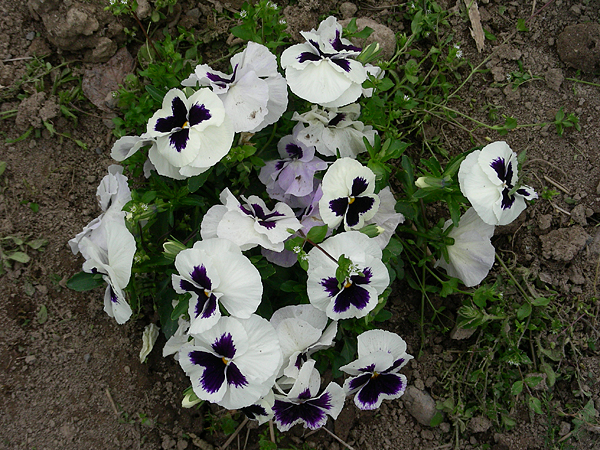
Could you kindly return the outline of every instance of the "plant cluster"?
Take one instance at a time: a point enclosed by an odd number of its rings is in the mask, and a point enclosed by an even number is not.
[[[370,64],[378,58],[377,43],[362,50],[346,38],[358,34],[354,21],[344,31],[333,16],[323,20],[317,29],[302,32],[305,42],[287,47],[284,23],[274,2],[262,0],[253,6],[246,4],[232,33],[249,44],[232,55],[228,73],[201,62],[192,36],[184,33],[145,46],[146,65],[120,92],[120,101],[126,108],[111,155],[126,167],[112,165],[96,191],[102,214],[70,241],[71,249],[85,258],[83,270],[69,281],[69,287],[82,291],[105,285],[105,311],[121,324],[150,306],[159,313],[161,331],[168,337],[162,355],[174,355],[192,384],[184,393],[183,405],[189,407],[206,400],[242,412],[261,423],[272,419],[282,432],[299,423],[314,430],[339,415],[346,396],[352,395],[357,408],[371,410],[403,394],[408,380],[398,371],[412,358],[401,336],[373,327],[391,317],[386,306],[394,280],[403,280],[422,295],[422,327],[427,303],[432,306],[431,296],[466,295],[460,314],[463,327],[478,327],[486,331],[477,345],[506,345],[491,340],[516,318],[521,339],[506,339],[507,364],[528,365],[524,344],[534,342],[525,334],[552,320],[542,313],[550,301],[543,297],[529,298],[513,312],[496,287],[483,286],[471,293],[457,286],[475,287],[484,281],[497,257],[491,241],[495,226],[510,224],[538,194],[522,182],[524,153],[518,156],[505,141],[494,142],[451,157],[438,139],[422,139],[428,121],[441,120],[471,132],[454,119],[462,114],[448,105],[478,68],[473,68],[466,78],[460,45],[439,31],[446,25],[446,14],[433,2],[406,7],[404,19],[411,22],[411,36],[399,35],[396,55],[389,61]],[[476,407],[510,427],[510,406]],[[425,205],[441,203],[447,207],[449,220],[428,221]],[[521,375],[521,380],[509,388],[515,397],[540,382],[536,375]],[[416,164],[406,152],[417,139],[431,156]],[[519,125],[507,116],[501,125],[474,124],[505,134]],[[155,344],[157,329],[146,327],[142,361]],[[470,382],[488,392],[484,368],[470,375]],[[334,378],[348,375],[342,386],[334,381],[321,388],[321,375],[330,370]],[[556,119],[557,128],[577,125],[576,118],[563,114]],[[434,35],[437,44],[421,51],[416,44]],[[550,379],[552,366],[540,358],[540,367]],[[529,394],[529,404],[537,413],[539,398]],[[439,407],[455,414],[456,403]],[[130,189],[130,178],[141,180]],[[512,380],[517,371],[504,374]]]

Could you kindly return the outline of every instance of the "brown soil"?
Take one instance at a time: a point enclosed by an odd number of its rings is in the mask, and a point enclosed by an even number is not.
[[[45,94],[37,94],[33,83],[25,83],[14,91],[33,55],[46,55],[53,65],[80,59],[78,76],[106,61],[124,41],[123,26],[134,27],[133,23],[118,20],[101,10],[107,1],[4,0],[0,5],[0,114],[18,109],[18,116],[0,120],[0,160],[8,165],[0,180],[0,238],[11,236],[48,239],[43,252],[29,249],[30,263],[16,265],[0,278],[0,449],[154,449],[217,448],[227,439],[201,410],[180,408],[182,390],[189,385],[178,365],[155,350],[144,365],[139,362],[141,331],[156,318],[148,315],[120,327],[102,311],[102,290],[80,294],[65,288],[65,280],[80,270],[81,260],[71,254],[66,243],[99,213],[94,190],[112,161],[109,155],[114,137],[106,124],[109,113],[86,103],[75,105],[88,113],[78,113],[77,124],[59,114],[56,97],[51,95],[52,76],[45,77]],[[531,181],[538,192],[561,185],[560,195],[529,207],[516,223],[497,231],[515,262],[531,271],[533,277],[561,292],[561,301],[594,305],[600,253],[600,126],[600,87],[568,81],[568,77],[599,84],[600,76],[578,72],[564,62],[576,52],[576,47],[559,56],[557,41],[567,26],[599,20],[600,4],[594,1],[550,1],[528,24],[530,33],[514,33],[517,18],[528,19],[536,2],[482,0],[479,7],[483,26],[498,38],[478,54],[465,14],[452,18],[452,27],[466,59],[475,65],[493,53],[483,68],[488,70],[474,77],[461,94],[465,101],[453,106],[479,120],[487,121],[485,105],[493,105],[500,113],[514,116],[520,124],[552,121],[560,107],[579,116],[582,131],[567,130],[560,138],[551,126],[523,128],[502,137],[481,128],[474,133],[479,141],[505,139],[515,151],[528,150],[529,165],[537,175]],[[434,428],[420,425],[407,410],[402,400],[386,402],[377,413],[360,413],[349,403],[333,431],[356,449],[444,449],[448,448],[509,450],[546,449],[550,418],[516,411],[517,426],[511,431],[484,429],[472,420],[457,442],[448,422]],[[410,383],[442,400],[439,376],[461,344],[429,329],[423,352],[405,371]],[[168,20],[210,35],[212,59],[226,54],[227,24],[212,19],[212,8],[223,6],[217,1],[179,1],[183,9]],[[597,341],[599,330],[580,325],[579,356],[570,357],[564,364],[577,365],[585,375],[584,384],[600,410],[600,355],[587,347],[588,338]],[[393,297],[391,322],[386,326],[404,337],[415,356],[421,346],[418,319],[421,303],[399,294]],[[339,3],[302,0],[285,12],[294,30],[315,28],[320,14],[338,10]],[[391,2],[357,2],[357,16],[371,18],[400,32],[402,6],[390,7]],[[456,153],[473,147],[462,131],[434,121],[429,132],[443,138],[448,149]],[[579,433],[579,441],[567,435],[572,426],[570,417],[563,418],[564,444],[576,449],[600,449],[600,437],[592,430]],[[336,450],[343,447],[323,431],[305,435],[292,431],[288,445],[306,443],[315,448]],[[503,80],[517,68],[519,59],[527,71],[542,77],[513,90]],[[552,393],[565,404],[574,399],[576,386],[562,384]],[[591,40],[586,64],[600,52],[600,40]],[[51,121],[57,131],[74,139],[53,135],[42,126],[42,120]],[[229,448],[243,448],[247,430],[243,431]],[[256,448],[257,435],[265,430],[250,430],[250,448]],[[23,134],[31,125],[35,128],[26,139],[7,144]],[[454,2],[441,0],[442,7],[455,8]],[[75,143],[74,138],[88,145],[86,151]],[[223,414],[213,409],[213,422]],[[157,349],[165,343],[161,336]],[[501,16],[499,6],[507,7]]]

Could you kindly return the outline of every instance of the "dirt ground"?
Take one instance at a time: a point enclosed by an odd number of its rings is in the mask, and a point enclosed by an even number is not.
[[[103,290],[76,294],[65,287],[66,280],[80,270],[82,261],[71,253],[66,242],[99,213],[94,191],[112,162],[109,153],[115,139],[109,126],[111,113],[84,103],[75,123],[60,113],[51,75],[45,77],[44,95],[36,92],[34,83],[19,84],[32,57],[44,55],[55,66],[64,61],[79,61],[77,77],[105,62],[124,42],[123,28],[134,24],[116,19],[102,9],[109,1],[4,0],[0,1],[0,158],[7,166],[0,178],[0,239],[10,236],[48,240],[42,251],[29,248],[30,263],[17,263],[0,278],[0,449],[213,449],[223,445],[226,438],[201,410],[180,408],[181,393],[189,384],[176,362],[161,357],[162,336],[145,364],[138,362],[143,326],[158,319],[150,314],[121,326],[103,312]],[[487,122],[487,104],[525,124],[552,121],[560,108],[578,115],[582,131],[567,130],[560,138],[552,126],[520,128],[503,137],[481,128],[474,133],[478,141],[505,139],[517,153],[526,148],[536,190],[555,189],[560,195],[531,205],[515,224],[497,229],[496,237],[533,276],[560,292],[564,302],[582,302],[598,309],[596,293],[600,252],[600,96],[600,2],[593,0],[519,1],[481,0],[478,4],[483,27],[497,37],[478,53],[466,14],[452,16],[451,25],[466,59],[475,65],[491,55],[481,72],[467,83],[455,108]],[[419,424],[401,400],[387,401],[377,413],[359,412],[349,403],[332,430],[355,449],[473,449],[518,450],[552,448],[547,445],[549,418],[518,411],[517,424],[510,432],[469,424],[457,443],[448,421],[434,428]],[[404,370],[410,383],[440,401],[439,375],[463,344],[429,329],[423,353]],[[217,1],[182,1],[171,22],[193,30],[213,29],[210,52],[225,56],[227,32],[214,21],[213,8],[223,6]],[[392,297],[390,329],[408,341],[410,353],[416,355],[421,345],[418,319],[420,303],[399,291]],[[316,27],[320,14],[343,10],[337,1],[299,0],[285,10],[289,25],[296,30]],[[357,1],[357,17],[367,16],[399,33],[405,25],[400,19],[405,3]],[[568,362],[586,368],[588,391],[600,410],[600,353],[581,343],[579,359]],[[461,152],[474,146],[462,131],[432,121],[431,135],[442,136],[449,151]],[[336,450],[343,447],[323,431],[307,434],[293,430],[287,446],[306,443],[315,448]],[[564,448],[600,450],[600,435],[590,431],[568,440],[571,422],[564,418]],[[506,82],[508,74],[522,69],[537,77],[514,90]],[[569,25],[587,24],[588,40],[572,31],[565,45],[560,36]],[[556,385],[565,404],[573,398],[573,385]],[[600,329],[581,327],[582,336],[597,340]],[[255,448],[259,431],[250,426],[248,448]],[[229,448],[244,448],[245,428]],[[69,134],[73,139],[51,133],[41,121],[51,121],[58,133]],[[515,32],[518,18],[527,20],[528,32]],[[456,8],[454,1],[439,1],[444,8]],[[33,130],[25,139],[7,143],[22,136],[32,126]],[[214,409],[213,422],[223,413]],[[74,139],[87,144],[85,151]],[[226,8],[240,8],[234,1]]]

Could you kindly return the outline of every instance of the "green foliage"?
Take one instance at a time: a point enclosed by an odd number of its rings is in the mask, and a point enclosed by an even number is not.
[[[7,236],[5,237],[0,237],[0,275],[4,275],[7,269],[11,269],[15,263],[27,264],[31,259],[29,252],[33,250],[40,252],[44,252],[44,247],[48,244],[48,240],[40,238],[32,239],[28,236],[24,237],[14,236]]]
[[[248,2],[244,3],[240,12],[236,17],[242,21],[242,24],[234,27],[230,30],[233,35],[245,41],[253,41],[264,45],[272,51],[275,50],[289,39],[289,35],[285,32],[287,25],[278,6],[273,2],[269,0],[261,0],[255,4]]]

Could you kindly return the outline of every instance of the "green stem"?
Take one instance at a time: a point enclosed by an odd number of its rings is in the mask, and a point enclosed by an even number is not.
[[[528,295],[525,291],[521,286],[512,273],[508,268],[504,262],[496,252],[495,254],[496,260],[497,260],[509,276],[514,283],[517,288],[521,293],[526,301],[531,304],[531,301]]]

